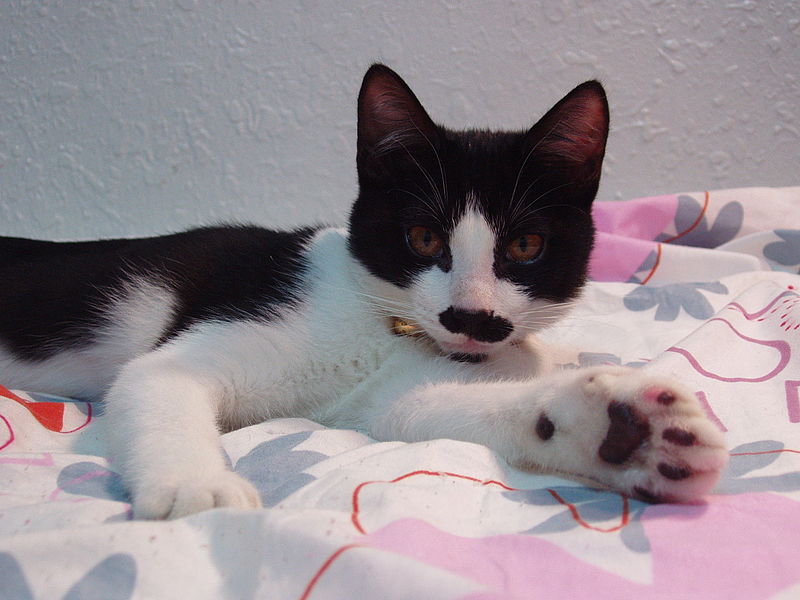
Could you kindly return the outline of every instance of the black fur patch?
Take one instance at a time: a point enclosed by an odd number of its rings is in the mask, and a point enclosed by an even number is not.
[[[13,238],[0,238],[0,338],[9,349],[22,358],[33,360],[45,359],[66,348],[83,346],[95,340],[97,328],[105,324],[104,309],[130,277],[139,277],[162,284],[175,293],[178,305],[173,323],[164,331],[160,341],[167,340],[200,320],[208,319],[269,318],[276,308],[295,304],[306,264],[303,251],[315,229],[309,228],[288,232],[276,232],[253,226],[221,226],[196,229],[161,237],[80,242],[50,242]]]

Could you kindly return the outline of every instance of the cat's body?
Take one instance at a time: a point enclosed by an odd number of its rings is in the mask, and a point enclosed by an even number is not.
[[[583,286],[593,237],[590,206],[597,189],[608,124],[607,106],[599,83],[580,85],[527,133],[454,132],[435,126],[405,84],[391,70],[377,65],[367,72],[359,99],[359,194],[347,230],[312,228],[285,233],[250,227],[207,228],[158,238],[63,244],[13,239],[0,240],[0,274],[8,284],[0,293],[0,384],[83,397],[105,397],[111,456],[132,494],[135,515],[147,518],[174,517],[216,506],[253,507],[260,503],[252,485],[226,469],[217,433],[275,417],[300,415],[331,426],[363,429],[378,439],[415,441],[445,436],[488,445],[513,464],[572,473],[647,499],[690,500],[710,490],[726,460],[725,446],[693,397],[670,381],[628,369],[599,367],[592,370],[550,371],[547,354],[530,335],[562,317]]]

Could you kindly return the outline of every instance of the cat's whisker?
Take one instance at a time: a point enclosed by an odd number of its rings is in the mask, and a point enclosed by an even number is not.
[[[582,208],[567,204],[549,204],[546,206],[535,208],[531,208],[517,224],[522,225],[538,213],[546,209],[561,208],[566,208],[574,210],[589,218],[591,218],[590,214]],[[555,191],[555,187],[554,189],[549,192]]]
[[[514,223],[524,207],[524,201],[530,189],[540,181],[545,175],[540,175],[527,187],[524,193],[520,196],[516,202],[514,202],[512,194],[512,200],[510,203],[510,207],[511,211],[508,220],[510,223]],[[514,193],[516,193],[516,183],[515,185]]]
[[[569,183],[564,183],[551,188],[538,196],[532,201],[529,204],[530,208],[534,205],[540,200],[553,192],[563,188],[569,185]],[[530,187],[526,191],[526,195],[530,191]]]
[[[356,296],[356,299],[366,305],[373,313],[387,317],[397,317],[412,322],[416,322],[417,318],[413,313],[413,307],[408,303],[362,292],[350,289],[349,290],[328,284],[327,288],[352,293]]]
[[[440,192],[437,188],[435,183],[430,175],[414,156],[407,146],[401,143],[401,145],[424,177],[431,188],[434,197],[442,208],[444,208],[445,204]]]
[[[564,315],[550,315],[533,314],[529,315],[521,315],[520,319],[522,323],[547,323],[556,322],[560,321],[564,319]]]
[[[520,317],[541,316],[549,318],[562,318],[574,307],[574,303],[560,303],[545,307],[534,307],[528,310],[521,311],[517,313]]]
[[[396,190],[410,195],[421,202],[430,212],[432,217],[438,221],[440,221],[443,217],[443,212],[434,205],[429,199],[424,196],[424,190],[417,184],[415,184],[423,195],[423,196],[418,195],[408,190],[404,190],[400,188],[394,188]]]
[[[432,204],[430,200],[425,202],[426,207],[430,210],[431,215],[442,224],[445,217],[445,211],[440,197],[437,195],[432,198]],[[415,187],[426,197],[425,192],[419,183],[414,182]]]
[[[575,327],[585,328],[588,326],[608,328],[609,329],[617,332],[630,333],[631,329],[623,326],[612,323],[609,321],[604,321],[593,316],[585,315],[581,316],[569,316],[564,318],[561,322],[557,323],[557,327],[568,329]]]
[[[586,211],[578,207],[567,204],[549,204],[545,206],[534,208],[535,204],[548,195],[569,185],[568,183],[561,184],[553,187],[542,193],[530,202],[525,202],[526,198],[537,181],[534,181],[527,187],[514,207],[508,221],[514,223],[518,226],[521,226],[531,219],[538,213],[546,209],[561,208],[569,208],[577,210],[583,215],[587,215]]]
[[[525,332],[532,333],[538,333],[554,325],[554,323],[543,323],[539,324],[525,325],[519,325],[515,328]]]
[[[554,319],[552,320],[532,321],[528,321],[521,323],[514,324],[516,329],[529,329],[552,325],[553,324],[558,322],[558,319]]]
[[[543,321],[555,321],[560,320],[564,318],[564,314],[549,314],[543,313],[533,312],[531,313],[524,313],[518,316],[525,322],[530,322],[534,320]]]
[[[555,130],[563,124],[563,119],[559,119],[548,132],[537,141],[528,152],[520,167],[516,178],[509,205],[513,207],[514,197],[522,174],[530,158],[543,141],[549,138]],[[537,182],[541,177],[536,180]],[[523,196],[520,198],[524,198],[524,194]]]
[[[448,201],[447,186],[445,173],[441,159],[435,146],[428,137],[416,124],[412,119],[412,122],[417,130],[422,136],[431,148],[437,161],[439,167],[440,175],[442,182],[442,191],[444,196],[443,201],[440,206],[440,208],[444,213],[445,206]]]
[[[369,308],[375,313],[387,317],[395,317],[400,318],[407,321],[416,321],[415,317],[411,314],[396,310],[391,308],[381,307],[377,305],[373,305]]]
[[[525,168],[530,158],[531,157],[541,141],[541,140],[532,147],[526,155],[519,169],[516,177],[515,182],[509,202],[509,206],[513,206],[516,192],[520,179]]]
[[[393,305],[399,308],[412,308],[411,305],[405,302],[384,297],[369,294],[353,290],[347,290],[333,286],[328,286],[330,288],[355,294],[356,296],[360,297],[359,300],[369,304],[365,298],[368,299],[377,305],[387,305],[385,306]]]

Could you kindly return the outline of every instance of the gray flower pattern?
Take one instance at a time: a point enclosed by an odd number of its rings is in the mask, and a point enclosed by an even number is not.
[[[286,435],[260,444],[236,462],[235,471],[252,482],[259,491],[263,505],[270,508],[315,479],[315,477],[302,471],[328,458],[325,454],[313,451],[294,449],[311,436],[313,432],[303,431]]]
[[[133,557],[125,553],[116,553],[108,556],[93,567],[70,588],[64,596],[62,600],[76,600],[92,598],[114,600],[125,600],[132,597],[137,582],[137,566]],[[3,584],[0,588],[0,598],[11,598],[19,600],[33,600],[34,596],[22,567],[13,555],[3,551],[0,555],[0,580]]]
[[[605,365],[613,365],[622,366],[623,364],[621,357],[612,353],[598,352],[580,352],[578,355],[578,363],[569,363],[560,365],[560,368],[567,369],[574,369]],[[633,367],[639,367],[645,365],[646,361],[641,360],[624,363],[624,366]]]
[[[744,207],[738,202],[729,202],[720,209],[713,224],[709,225],[708,218],[704,215],[696,222],[703,209],[700,203],[690,195],[680,195],[678,199],[678,205],[674,221],[676,230],[682,234],[673,242],[680,245],[707,248],[715,248],[733,239],[741,229],[744,217]],[[655,240],[661,242],[671,240],[673,236],[662,234]]]
[[[775,230],[774,232],[781,240],[770,243],[765,246],[763,250],[764,256],[769,260],[780,265],[787,266],[792,266],[800,264],[800,230],[790,230]]]
[[[719,282],[700,283],[677,283],[658,286],[645,286],[637,287],[627,294],[623,300],[625,307],[632,311],[643,311],[657,307],[654,319],[658,321],[672,321],[676,319],[682,310],[695,319],[704,320],[713,316],[714,310],[707,298],[699,290],[720,294],[728,293],[727,287]]]

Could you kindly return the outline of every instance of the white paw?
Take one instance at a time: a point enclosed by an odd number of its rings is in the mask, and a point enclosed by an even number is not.
[[[133,516],[137,519],[174,519],[210,509],[224,507],[250,509],[261,507],[260,497],[254,486],[248,481],[235,473],[228,471],[219,471],[204,477],[177,481],[165,481],[155,484],[144,485],[135,490],[133,505]]]
[[[649,374],[645,371],[615,367],[598,367],[582,371],[566,392],[571,392],[568,401],[555,400],[536,422],[536,433],[545,445],[559,436],[565,436],[560,445],[574,436],[572,449],[584,455],[584,461],[573,461],[572,465],[580,465],[578,474],[601,482],[616,490],[649,502],[688,502],[699,498],[712,490],[729,458],[722,434],[706,416],[694,394],[667,378]]]

